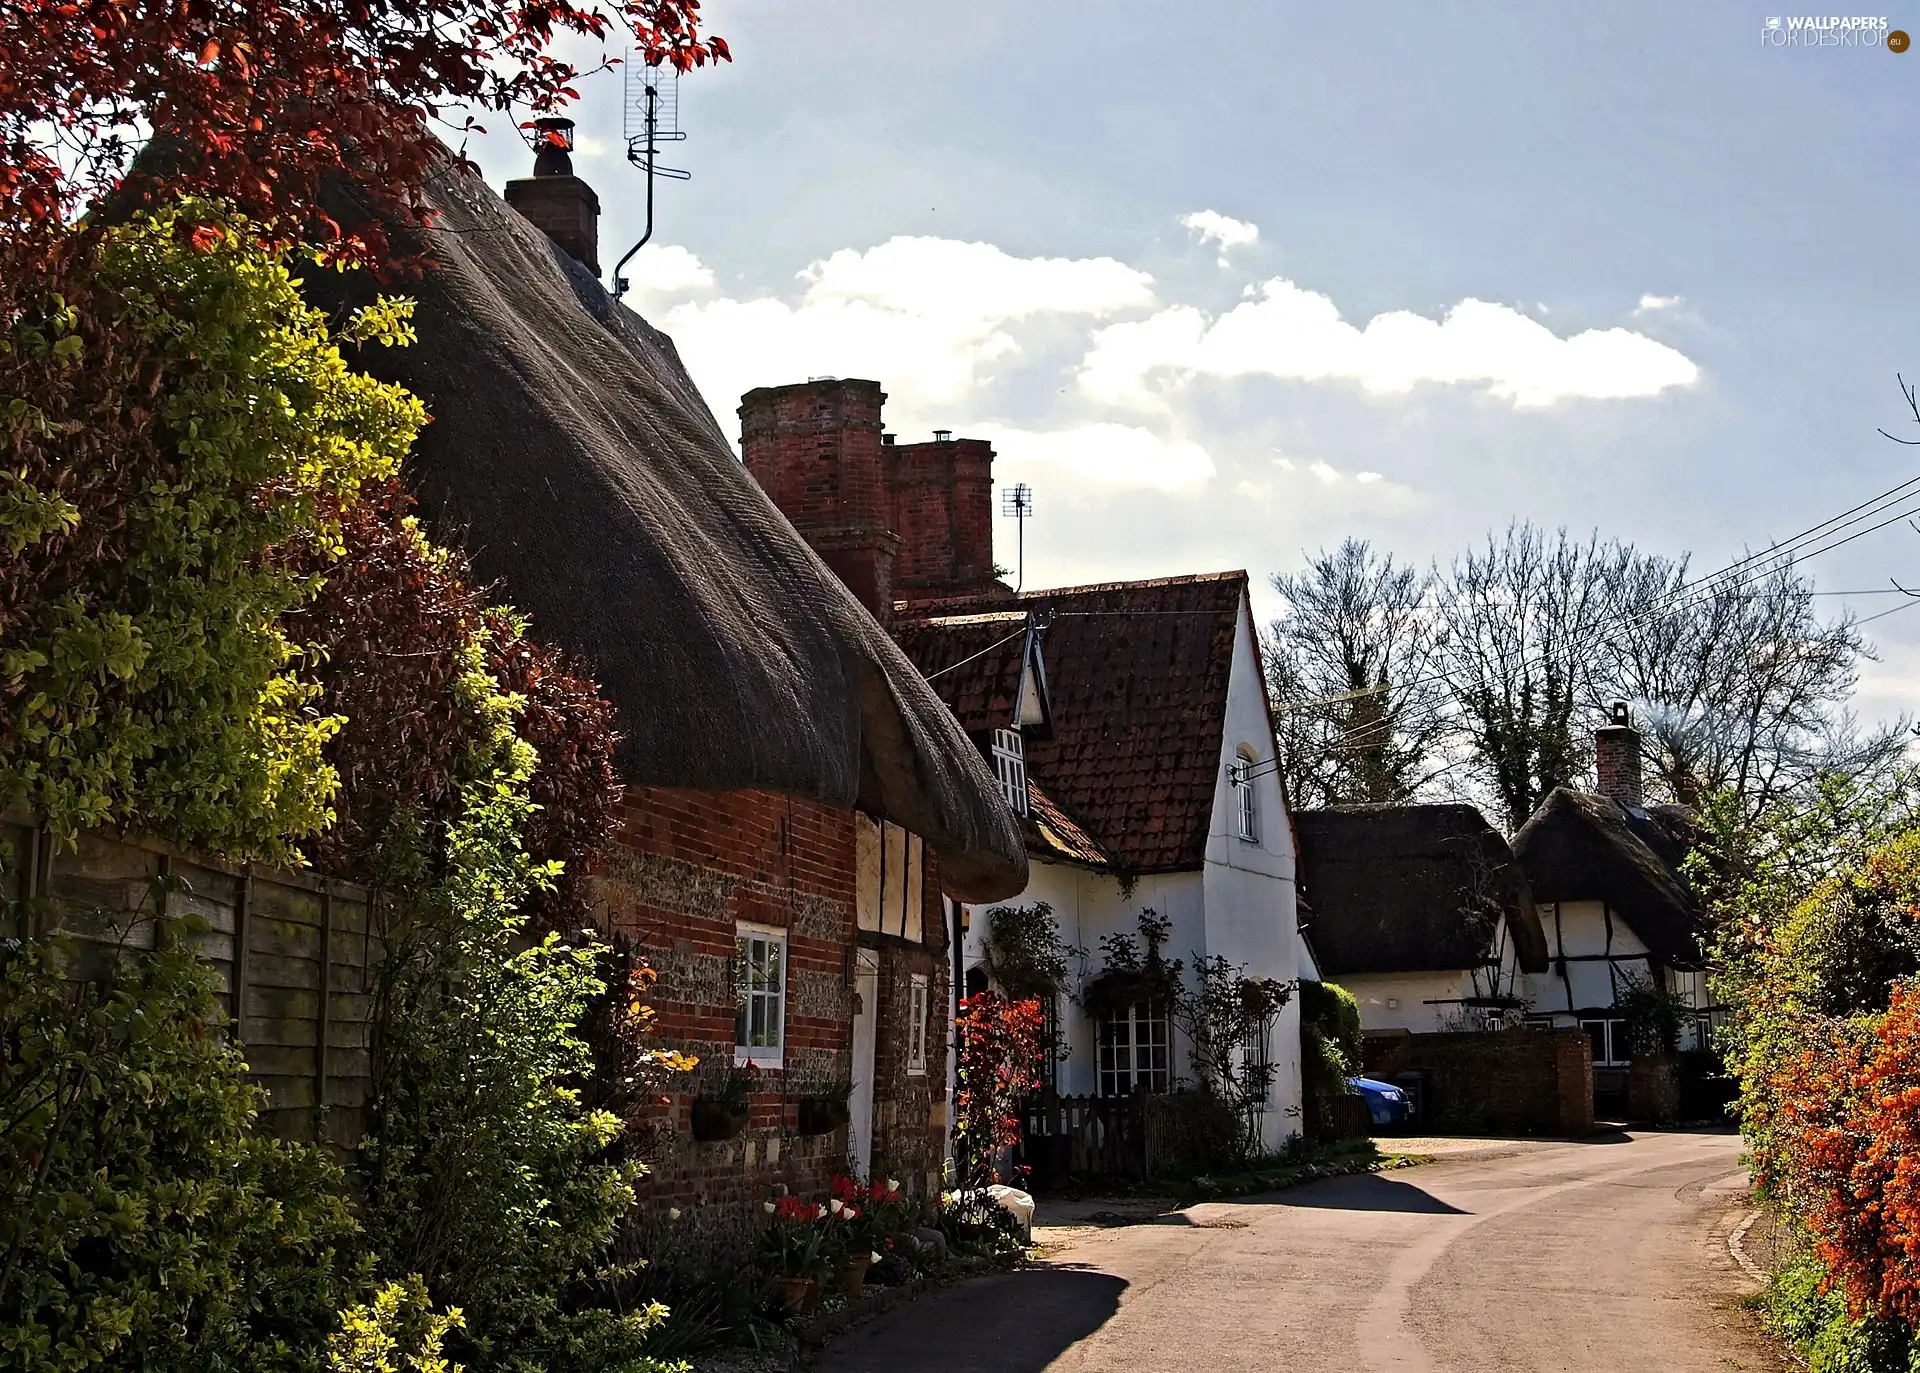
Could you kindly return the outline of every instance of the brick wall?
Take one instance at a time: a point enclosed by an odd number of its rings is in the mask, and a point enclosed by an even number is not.
[[[1591,1044],[1583,1031],[1522,1029],[1500,1032],[1441,1033],[1369,1038],[1364,1047],[1368,1076],[1390,1079],[1397,1073],[1415,1071],[1425,1073],[1424,1106],[1427,1122],[1437,1126],[1519,1133],[1586,1134],[1593,1128]]]
[[[781,1191],[820,1196],[847,1167],[847,1128],[809,1137],[798,1133],[798,1098],[850,1077],[855,945],[877,948],[880,966],[873,1167],[916,1193],[938,1184],[945,1134],[945,936],[934,873],[925,884],[924,945],[856,931],[855,812],[776,793],[630,788],[622,832],[595,883],[595,898],[612,932],[632,939],[657,973],[655,1043],[700,1057],[693,1074],[672,1080],[670,1102],[636,1123],[652,1173],[642,1192],[641,1230],[654,1225],[670,1205],[684,1210],[678,1242],[712,1252],[738,1251],[758,1234],[761,1202]],[[696,1142],[691,1133],[691,1099],[727,1075],[733,1064],[735,1017],[733,958],[736,920],[777,927],[789,932],[783,1067],[765,1073],[745,1133],[725,1142]],[[930,979],[927,1073],[906,1074],[907,1008],[914,971]]]
[[[509,205],[550,237],[564,251],[587,266],[597,276],[600,272],[597,251],[597,222],[601,210],[597,195],[586,181],[571,175],[524,178],[507,182],[504,195]]]

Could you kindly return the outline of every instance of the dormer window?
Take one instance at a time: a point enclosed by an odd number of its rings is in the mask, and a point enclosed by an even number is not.
[[[994,729],[991,738],[991,753],[997,778],[1009,804],[1017,814],[1024,815],[1028,813],[1027,794],[1027,782],[1022,733],[1015,729]]]

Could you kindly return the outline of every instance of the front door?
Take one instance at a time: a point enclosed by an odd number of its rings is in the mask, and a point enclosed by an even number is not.
[[[854,984],[855,1000],[852,1040],[852,1090],[849,1102],[849,1166],[853,1175],[863,1181],[869,1177],[872,1153],[877,1018],[879,1007],[879,974],[877,953],[861,948],[857,952]]]

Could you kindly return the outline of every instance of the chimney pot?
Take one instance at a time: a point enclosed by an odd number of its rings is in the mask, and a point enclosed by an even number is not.
[[[574,173],[569,155],[575,146],[575,122],[569,118],[550,116],[536,120],[536,155],[533,173],[535,177],[570,176]]]
[[[551,115],[536,121],[536,156],[532,177],[509,181],[504,189],[506,202],[597,277],[601,271],[597,256],[599,201],[590,184],[574,175],[569,154],[574,145],[574,120]]]
[[[937,429],[933,431],[933,440],[936,442],[947,442],[951,440],[953,431],[944,429]]]

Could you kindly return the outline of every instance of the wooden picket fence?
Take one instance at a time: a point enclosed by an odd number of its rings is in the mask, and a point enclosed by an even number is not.
[[[56,852],[46,832],[17,812],[0,818],[1,899],[27,912],[32,928],[10,929],[0,908],[0,937],[65,934],[76,944],[75,978],[98,976],[113,947],[151,948],[156,932],[155,892],[163,891],[167,915],[195,917],[190,938],[213,972],[233,1036],[267,1095],[261,1123],[280,1138],[329,1141],[346,1150],[363,1137],[371,1067],[372,971],[380,957],[376,897],[365,888],[308,874],[232,864],[143,839],[100,832],[84,834],[76,847]]]

